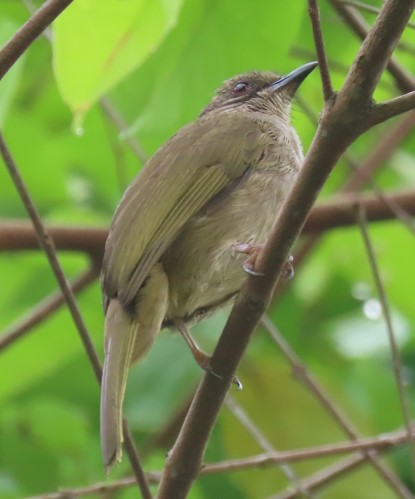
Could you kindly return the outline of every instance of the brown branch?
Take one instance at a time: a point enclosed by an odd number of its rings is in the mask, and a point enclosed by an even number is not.
[[[340,0],[329,0],[335,9],[342,18],[348,24],[361,40],[365,40],[366,37],[369,30],[365,21],[361,15],[352,8],[347,6]],[[393,77],[399,89],[403,92],[411,92],[414,88],[414,78],[401,66],[392,57],[387,64],[388,70]],[[384,22],[390,22],[386,18]],[[411,8],[409,4],[407,8]]]
[[[314,490],[319,489],[340,477],[344,478],[347,473],[352,471],[363,464],[364,464],[364,457],[359,455],[345,458],[341,461],[316,472],[304,479],[303,481],[307,486],[309,490]],[[286,491],[272,496],[267,499],[295,499],[298,497],[295,492],[291,490]],[[405,499],[413,499],[413,495],[408,492]]]
[[[397,218],[396,207],[400,208],[410,215],[415,215],[415,190],[407,190],[388,194],[384,200],[375,195],[351,193],[338,195],[329,200],[315,205],[311,211],[303,229],[303,235],[352,225],[356,223],[353,206],[358,204],[364,207],[367,213],[368,222],[378,222],[390,220]],[[105,242],[108,235],[108,230],[104,228],[92,227],[75,227],[52,225],[46,227],[58,250],[84,252],[92,256],[99,267],[102,257]],[[39,249],[39,244],[32,225],[23,220],[2,220],[0,224],[0,251],[22,251]]]
[[[343,412],[331,398],[323,387],[307,368],[269,318],[266,313],[261,320],[262,324],[268,332],[271,337],[290,364],[296,378],[303,383],[336,423],[353,442],[360,442],[360,436]],[[388,467],[382,463],[374,451],[362,451],[363,460],[368,460],[379,474],[399,497],[406,498],[410,497],[410,493]]]
[[[381,165],[386,163],[395,151],[396,147],[414,130],[415,124],[415,111],[405,115],[398,121],[391,126],[383,136],[379,138],[377,145],[370,152],[367,158],[361,163],[359,167],[353,162],[349,162],[350,166],[355,170],[353,174],[345,183],[342,188],[342,192],[350,192],[360,189]]]
[[[46,228],[51,236],[57,249],[68,251],[79,251],[87,253],[98,263],[102,261],[105,242],[108,236],[108,229],[93,227],[71,227],[51,225]],[[39,249],[39,245],[33,225],[21,220],[5,220],[0,223],[0,251],[32,250]]]
[[[375,253],[369,235],[363,207],[358,207],[357,212],[357,217],[358,223],[362,236],[369,261],[372,273],[378,293],[384,318],[391,352],[394,375],[397,388],[404,422],[407,431],[408,441],[412,437],[409,403],[404,385],[403,374],[403,368],[395,335],[394,329],[392,323],[389,304],[376,259]],[[413,467],[415,472],[415,441],[410,446]]]
[[[395,150],[397,145],[413,130],[415,123],[415,112],[411,112],[403,117],[382,136],[377,145],[370,153],[360,166],[351,157],[346,151],[344,157],[351,169],[353,167],[353,173],[341,188],[341,192],[346,193],[356,191],[366,183],[371,185],[372,189],[374,188],[371,177],[376,170],[389,159]],[[296,269],[298,268],[318,242],[322,234],[320,232],[307,237],[300,245],[295,254]],[[398,207],[388,195],[389,203],[383,203],[383,205],[392,203],[394,206],[394,212],[396,216]],[[408,226],[408,215],[401,212],[399,218],[406,221]],[[318,211],[319,205],[313,208],[307,221],[306,226],[312,217],[315,209]],[[277,292],[281,290],[281,286],[278,286]],[[411,219],[411,226],[413,224]]]
[[[364,438],[352,443],[346,442],[280,452],[273,451],[258,455],[244,458],[228,460],[204,465],[201,470],[201,475],[210,475],[270,466],[287,462],[297,462],[306,460],[339,455],[362,450],[374,450],[385,451],[407,443],[407,437],[406,430],[399,429],[393,432],[370,438]],[[58,492],[38,496],[38,499],[59,499],[67,497],[78,497],[92,494],[114,492],[128,487],[135,484],[133,476],[108,483],[97,483],[87,487],[62,490]],[[157,484],[162,476],[160,470],[147,473],[148,483]],[[37,499],[35,495],[32,499]]]
[[[37,304],[29,313],[15,324],[13,324],[0,335],[0,351],[10,346],[24,335],[30,332],[37,325],[48,317],[52,313],[58,309],[61,305],[65,303],[65,299],[61,291],[56,291]],[[92,268],[84,272],[70,283],[70,290],[75,294],[81,291],[95,280],[99,275],[99,270]]]
[[[340,1],[346,5],[350,5],[350,7],[354,7],[359,10],[361,10],[365,12],[369,12],[371,14],[379,14],[380,9],[377,7],[375,7],[366,3],[361,2],[357,2],[353,0],[342,0]],[[415,24],[410,22],[407,23],[408,28],[415,28]]]
[[[52,22],[73,0],[47,0],[23,25],[7,43],[3,47],[0,51],[0,79],[2,79],[7,72],[31,44]]]
[[[199,386],[177,440],[169,455],[158,493],[158,499],[184,498],[198,474],[208,438],[238,365],[253,332],[270,301],[275,284],[292,246],[319,192],[332,169],[343,152],[367,127],[365,110],[370,109],[373,91],[414,8],[415,0],[386,0],[380,14],[361,47],[344,85],[334,102],[323,111],[320,124],[297,180],[278,216],[271,236],[258,260],[258,270],[264,276],[247,279],[237,298],[211,360],[212,371],[218,374],[220,378],[207,373]]]
[[[39,214],[19,173],[17,166],[14,161],[1,133],[0,134],[0,152],[2,156],[6,167],[18,193],[31,219],[37,240],[39,245],[43,250],[48,260],[52,270],[64,296],[75,325],[78,331],[93,368],[96,377],[100,382],[101,374],[101,369],[99,360],[93,344],[80,313],[73,294],[69,287],[56,253],[53,240],[43,225]]]
[[[371,122],[371,127],[386,120],[398,115],[415,109],[415,90],[406,94],[397,97],[388,101],[383,102],[376,105],[372,111]],[[415,81],[414,83],[414,89],[415,87]]]
[[[39,244],[43,250],[47,258],[64,297],[77,330],[89,359],[95,375],[99,384],[101,381],[102,371],[99,359],[93,344],[81,315],[74,296],[67,282],[56,252],[53,240],[45,228],[38,212],[33,202],[1,133],[0,134],[0,152],[2,156],[6,167],[25,208],[29,215],[33,224]],[[131,436],[127,431],[124,436],[126,449],[142,494],[145,499],[151,499],[152,497],[145,475],[137,456]]]
[[[354,7],[359,10],[365,11],[374,14],[379,14],[380,10],[380,9],[372,5],[367,4],[362,2],[351,0],[340,0],[342,4],[348,5]],[[415,24],[411,22],[408,22],[406,27],[415,28]]]
[[[324,99],[326,103],[332,98],[334,93],[331,81],[328,65],[326,53],[324,45],[324,41],[321,28],[319,10],[317,3],[317,0],[308,0],[308,10],[312,27],[314,40],[321,78]]]
[[[372,222],[389,220],[397,217],[394,207],[394,204],[407,213],[411,215],[415,215],[415,190],[408,190],[395,193],[387,193],[384,200],[375,195],[351,193],[337,195],[328,201],[315,205],[311,212],[303,228],[303,233],[309,233],[325,231],[334,228],[356,225],[355,205],[363,206],[367,214],[367,219]]]

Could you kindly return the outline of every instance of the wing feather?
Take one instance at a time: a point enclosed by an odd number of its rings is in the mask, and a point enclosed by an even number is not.
[[[103,267],[103,285],[105,294],[109,297],[118,296],[125,307],[134,299],[153,265],[157,262],[188,220],[196,213],[214,196],[227,186],[229,182],[243,175],[247,169],[259,161],[265,146],[264,134],[257,124],[243,114],[235,113],[228,113],[213,120],[207,116],[185,127],[169,140],[149,161],[124,194],[115,214],[106,246]]]

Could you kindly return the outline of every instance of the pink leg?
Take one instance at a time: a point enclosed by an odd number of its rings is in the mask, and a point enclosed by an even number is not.
[[[221,380],[221,376],[213,372],[210,365],[210,356],[203,352],[196,343],[190,334],[185,324],[180,320],[176,320],[175,325],[178,330],[186,342],[189,347],[194,358],[198,365],[205,371],[209,372]],[[232,382],[236,385],[238,390],[242,390],[243,386],[239,379],[235,376]]]

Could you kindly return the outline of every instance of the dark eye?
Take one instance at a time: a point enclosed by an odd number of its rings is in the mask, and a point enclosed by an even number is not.
[[[233,92],[234,95],[240,95],[246,93],[249,89],[249,84],[245,82],[238,82],[234,87],[232,92]]]

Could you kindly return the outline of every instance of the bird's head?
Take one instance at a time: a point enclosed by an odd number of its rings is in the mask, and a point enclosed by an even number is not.
[[[296,69],[285,76],[280,76],[272,72],[264,71],[256,71],[238,75],[226,81],[217,91],[212,101],[204,110],[201,115],[202,116],[208,113],[218,111],[236,109],[261,112],[278,116],[289,120],[290,105],[293,97],[298,87],[317,65],[317,62],[311,62]]]

